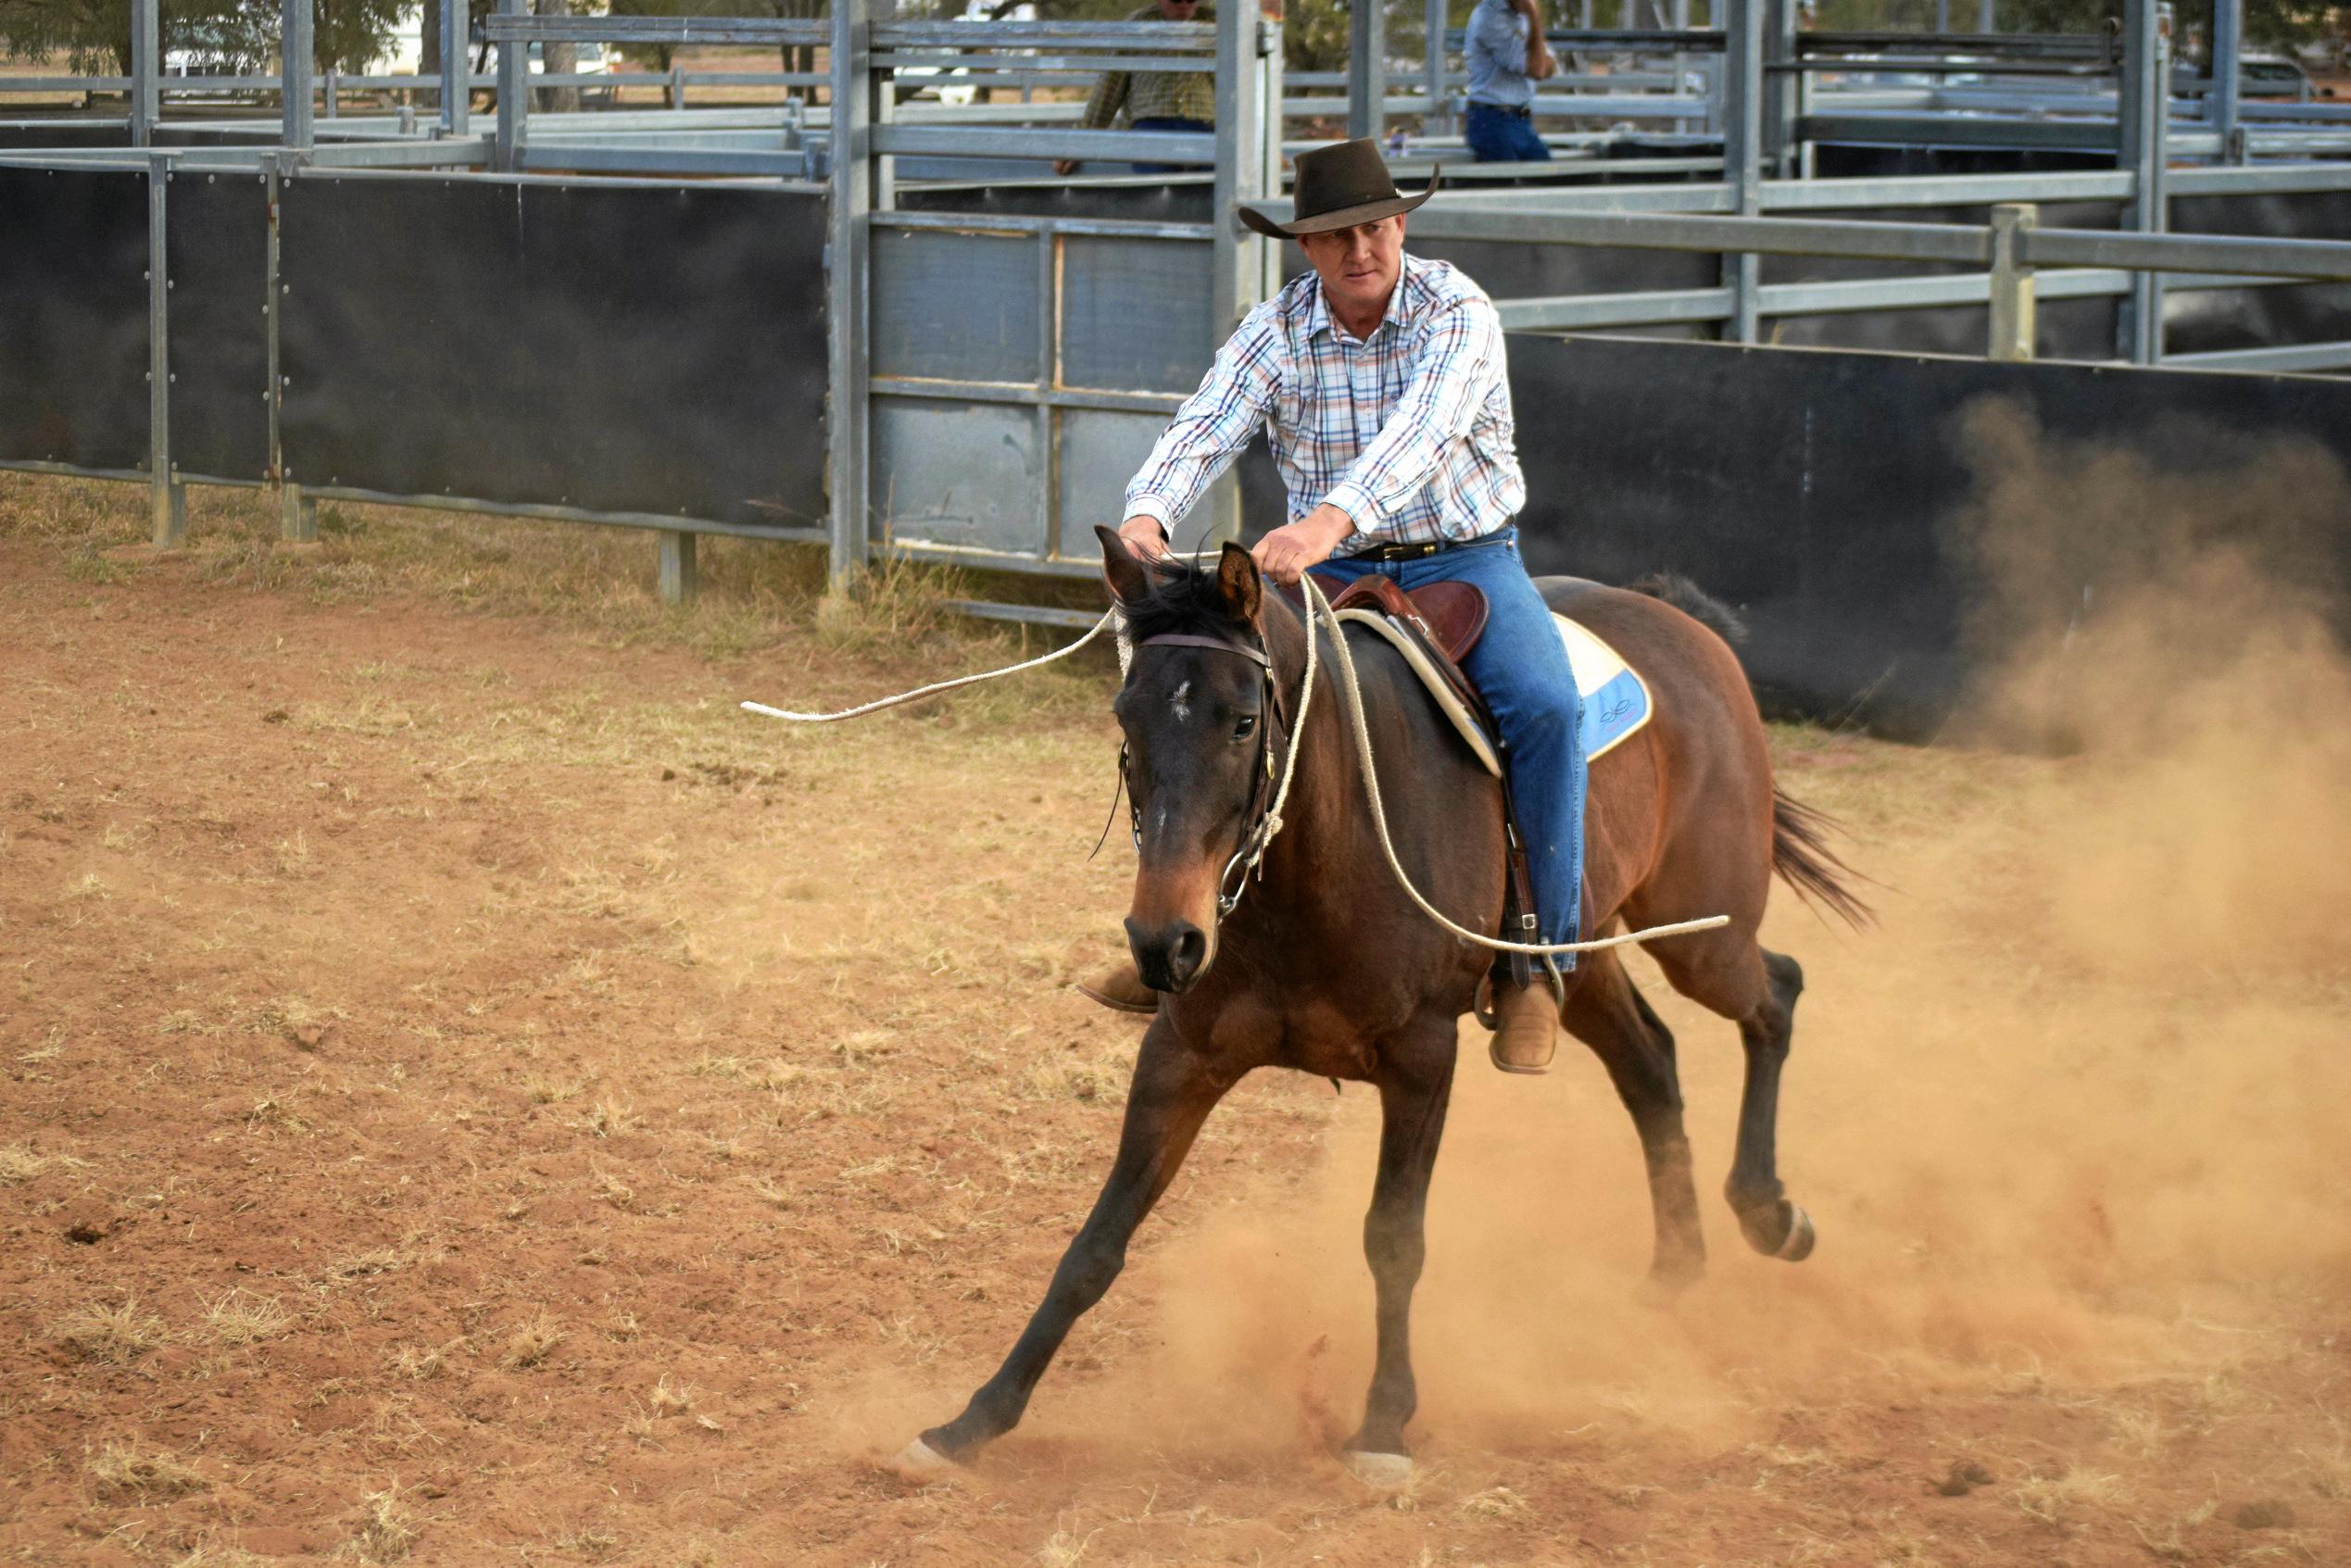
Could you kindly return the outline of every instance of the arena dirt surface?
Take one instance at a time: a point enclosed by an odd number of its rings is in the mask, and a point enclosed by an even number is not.
[[[2222,654],[2231,686],[2058,761],[1776,731],[1783,783],[1851,823],[1884,924],[1854,935],[1776,896],[1769,937],[1809,971],[1784,1101],[1781,1167],[1822,1229],[1817,1256],[1794,1269],[1751,1255],[1710,1197],[1711,1277],[1670,1304],[1644,1296],[1648,1223],[1635,1139],[1595,1062],[1571,1045],[1548,1080],[1502,1080],[1472,1039],[1439,1179],[1418,1321],[1421,1472],[1402,1495],[1368,1493],[1333,1460],[1368,1377],[1370,1289],[1356,1241],[1377,1116],[1367,1091],[1264,1075],[1237,1090],[1017,1430],[962,1485],[911,1486],[875,1462],[958,1406],[1011,1343],[1107,1163],[1135,1032],[1062,988],[1113,943],[1128,863],[1119,835],[1089,864],[1113,777],[1102,669],[813,734],[739,716],[735,699],[841,703],[1006,656],[881,607],[818,624],[776,548],[709,551],[710,602],[684,618],[645,605],[650,542],[523,525],[330,511],[325,545],[273,549],[258,503],[201,498],[190,554],[141,557],[135,492],[6,481],[0,516],[0,1560],[220,1565],[323,1557],[421,1563],[2137,1564],[2351,1561],[2351,1235],[2343,1202],[2346,1115],[2345,678],[2321,645],[2292,633]],[[1635,963],[1678,1036],[1701,1169],[1727,1169],[1740,1068],[1734,1030],[1675,997]]]

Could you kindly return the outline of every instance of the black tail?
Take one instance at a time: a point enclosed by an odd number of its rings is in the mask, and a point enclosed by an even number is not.
[[[1834,819],[1792,798],[1774,786],[1772,868],[1809,906],[1830,909],[1856,930],[1873,922],[1870,907],[1851,888],[1849,882],[1861,876],[1828,847],[1828,835],[1839,828]]]
[[[1716,633],[1725,643],[1736,647],[1747,638],[1747,628],[1735,612],[1688,578],[1676,572],[1662,571],[1649,574],[1628,584],[1628,590],[1649,596],[1682,611]]]

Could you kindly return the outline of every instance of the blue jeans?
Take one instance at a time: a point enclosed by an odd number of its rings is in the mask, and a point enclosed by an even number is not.
[[[1210,122],[1180,117],[1149,117],[1133,121],[1132,129],[1137,131],[1188,132],[1211,132],[1214,128]],[[1131,166],[1133,173],[1145,175],[1196,172],[1194,166],[1145,163],[1136,163]]]
[[[1476,162],[1550,161],[1552,153],[1535,131],[1530,119],[1475,101],[1468,103],[1465,124],[1465,140]]]
[[[1470,583],[1484,592],[1490,608],[1487,627],[1463,666],[1495,717],[1528,853],[1543,943],[1576,941],[1580,922],[1583,877],[1583,828],[1589,771],[1580,738],[1581,699],[1551,613],[1521,561],[1515,525],[1471,545],[1457,546],[1419,560],[1377,563],[1333,558],[1313,570],[1351,582],[1372,572],[1389,576],[1407,591],[1438,580]],[[1573,968],[1573,955],[1559,955],[1560,968]]]

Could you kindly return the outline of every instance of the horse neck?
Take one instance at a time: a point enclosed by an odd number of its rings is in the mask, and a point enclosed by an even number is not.
[[[1315,629],[1319,643],[1314,695],[1302,725],[1289,739],[1299,756],[1290,792],[1282,810],[1283,828],[1267,850],[1264,884],[1250,890],[1269,910],[1294,909],[1346,899],[1345,869],[1372,851],[1356,758],[1327,628]],[[1308,622],[1277,608],[1266,613],[1262,626],[1276,684],[1291,721],[1298,721],[1307,662]],[[1361,693],[1368,714],[1387,696],[1374,680]]]

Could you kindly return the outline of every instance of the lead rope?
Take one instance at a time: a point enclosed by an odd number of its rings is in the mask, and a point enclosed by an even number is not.
[[[1119,612],[1114,607],[1078,639],[1056,651],[1009,667],[951,679],[836,712],[810,713],[786,710],[746,700],[738,705],[745,710],[792,722],[826,723],[853,719],[958,688],[1029,671],[1074,654],[1119,620]],[[1123,646],[1121,652],[1122,671],[1126,659]]]
[[[1301,579],[1311,607],[1308,619],[1309,680],[1314,665],[1316,621],[1327,625],[1334,646],[1334,658],[1355,742],[1372,819],[1389,869],[1401,888],[1426,915],[1452,935],[1492,950],[1541,956],[1598,951],[1727,925],[1729,917],[1720,915],[1658,926],[1586,941],[1559,944],[1523,944],[1490,937],[1457,924],[1430,904],[1414,886],[1397,856],[1389,834],[1367,722],[1364,714],[1355,670],[1342,627],[1324,594],[1309,575]]]

